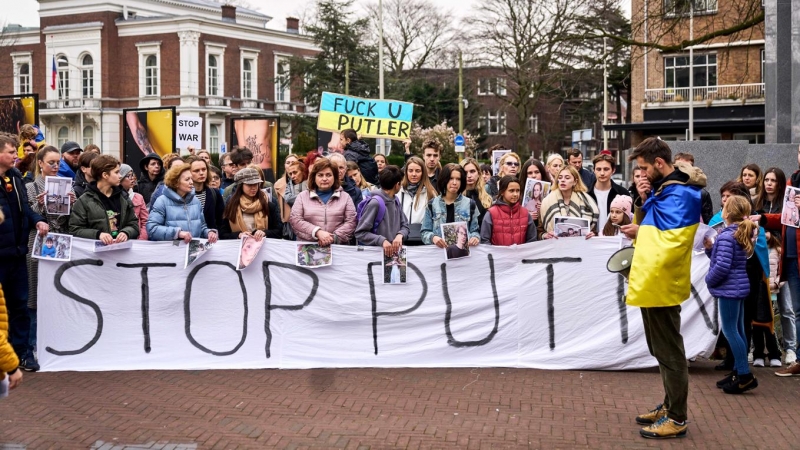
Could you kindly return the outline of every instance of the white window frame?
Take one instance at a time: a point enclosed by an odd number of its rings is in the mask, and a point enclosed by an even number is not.
[[[719,84],[719,60],[716,52],[710,52],[708,53],[694,53],[694,59],[702,57],[706,57],[706,64],[691,64],[692,69],[706,67],[706,85],[701,85],[694,82],[694,88],[710,88],[713,92]],[[663,75],[665,88],[675,90],[680,89],[684,89],[688,92],[689,85],[678,87],[677,83],[676,68],[679,68],[688,70],[690,66],[688,63],[685,65],[677,65],[678,58],[689,58],[689,54],[673,54],[664,56],[662,61],[664,70]],[[708,83],[710,67],[714,67],[715,81],[713,85]],[[668,86],[668,74],[671,70],[673,74],[673,86]],[[708,62],[713,55],[714,63],[713,65]],[[671,65],[667,66],[667,60],[673,60]],[[690,73],[689,76],[692,77],[694,73]]]
[[[58,148],[61,148],[68,140],[69,142],[69,128],[66,126],[59,126],[57,129],[57,144]],[[62,130],[66,132],[64,134],[62,137]]]
[[[500,96],[507,96],[507,85],[505,77],[497,77],[494,79],[495,85],[494,94]]]
[[[211,153],[219,153],[220,147],[220,138],[222,134],[222,123],[209,123],[208,138],[208,148]],[[213,131],[212,130],[216,129],[217,133],[215,137]]]
[[[534,114],[529,117],[529,122],[528,124],[529,128],[529,132],[531,132],[535,134],[537,134],[539,129],[537,128],[539,127],[538,114]]]
[[[240,48],[241,83],[241,90],[240,94],[242,99],[253,100],[258,99],[258,58],[260,51],[259,49]],[[246,80],[244,66],[246,60],[251,61],[250,82],[250,96],[246,95],[245,88]]]
[[[226,44],[212,43],[206,43],[205,46],[206,88],[206,96],[211,97],[225,97],[225,82],[224,59]],[[217,83],[217,92],[213,92],[211,83],[212,75],[212,68],[209,66],[210,56],[216,57],[218,65],[216,69]]]
[[[477,95],[480,96],[485,96],[491,94],[488,92],[489,88],[489,83],[487,78],[480,78],[478,79],[477,88]]]
[[[33,76],[33,71],[32,56],[31,52],[15,52],[11,54],[12,58],[12,63],[14,70],[14,95],[25,94],[29,94],[33,92],[32,84]],[[21,70],[24,65],[27,65],[28,69],[28,74],[22,74]]]
[[[87,52],[80,55],[79,59],[81,71],[81,92],[82,98],[94,98],[94,65],[94,56],[90,53]],[[87,56],[92,59],[92,65],[85,65],[84,61]]]
[[[154,106],[160,106],[160,97],[162,93],[161,84],[160,56],[161,42],[145,42],[136,44],[139,56],[139,89],[140,105],[145,107],[145,103]],[[149,56],[154,56],[156,60],[156,64],[154,68],[155,74],[149,72],[146,63]],[[148,80],[154,80],[154,85],[148,95]]]
[[[688,17],[690,14],[690,8],[686,7],[683,11],[677,11],[675,5],[676,3],[680,2],[688,4],[689,1],[694,1],[694,16],[703,15],[714,14],[718,12],[718,0],[664,0],[663,5],[664,16],[668,18],[672,18],[680,16]]]
[[[289,64],[289,55],[275,54],[274,61],[274,87],[275,103],[291,103],[291,85],[290,87],[291,80],[287,71],[285,75],[285,82],[283,77],[278,74],[279,68],[282,64],[285,64],[288,70]],[[280,89],[282,84],[284,86],[282,90]]]
[[[82,143],[84,149],[88,145],[94,143],[94,127],[90,125],[86,125],[82,131]],[[89,131],[88,136],[87,135],[87,130]]]
[[[506,135],[507,131],[506,121],[508,117],[504,111],[487,111],[486,115],[479,118],[485,125],[487,135]]]
[[[66,100],[70,99],[70,66],[68,57],[64,54],[58,54],[56,58],[57,75],[56,79],[57,93],[57,98],[60,100]]]

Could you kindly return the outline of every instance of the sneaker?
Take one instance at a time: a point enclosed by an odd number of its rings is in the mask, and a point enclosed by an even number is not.
[[[758,386],[757,380],[753,374],[747,374],[740,377],[736,376],[730,383],[726,385],[722,388],[724,393],[729,394],[741,394],[745,392],[753,389]]]
[[[754,367],[765,367],[765,360],[762,358],[757,358],[753,360],[753,363],[752,363]]]
[[[776,371],[774,375],[785,377],[800,376],[800,362],[796,361],[784,369]]]
[[[770,367],[781,367],[782,365],[782,364],[781,360],[777,358],[772,358],[774,359],[770,359],[769,363]]]
[[[797,360],[795,351],[791,350],[787,350],[785,354],[784,362],[788,365],[792,364],[793,363]]]
[[[652,410],[647,413],[637,416],[635,420],[637,424],[645,425],[652,424],[663,418],[667,417],[667,410],[662,404],[658,404],[656,408]]]
[[[29,356],[23,359],[20,363],[19,368],[25,371],[30,372],[36,372],[40,370],[40,367],[38,363],[34,358]]]
[[[721,389],[726,385],[730,383],[737,374],[738,373],[734,370],[735,371],[730,372],[726,377],[716,383],[716,387]]]
[[[664,416],[653,424],[640,430],[640,435],[645,438],[660,439],[682,437],[686,435],[687,429],[686,421],[681,424],[665,416]]]
[[[753,363],[754,359],[753,352],[749,352],[748,355],[748,363]]]

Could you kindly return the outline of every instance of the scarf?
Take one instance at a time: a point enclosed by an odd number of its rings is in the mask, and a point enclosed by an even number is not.
[[[254,216],[255,226],[255,230],[268,230],[268,218],[266,214],[262,209],[261,204],[257,197],[252,199],[242,194],[239,201],[239,207],[236,214],[235,221],[230,221],[231,229],[234,232],[244,232],[251,231],[244,221],[243,214],[251,214]]]
[[[419,183],[409,183],[405,189],[408,194],[413,198],[416,196],[416,193],[419,187]]]

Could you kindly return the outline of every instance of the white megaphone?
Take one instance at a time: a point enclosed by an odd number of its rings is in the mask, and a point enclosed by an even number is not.
[[[619,250],[612,255],[607,262],[607,271],[614,273],[618,273],[624,277],[627,281],[630,272],[634,251],[634,247],[626,247]]]

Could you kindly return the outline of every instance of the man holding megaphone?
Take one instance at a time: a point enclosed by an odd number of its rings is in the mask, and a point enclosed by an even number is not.
[[[685,436],[687,429],[688,369],[681,332],[681,303],[691,295],[691,260],[694,237],[701,217],[701,189],[706,185],[706,177],[701,170],[682,163],[673,165],[670,147],[661,138],[651,137],[642,142],[629,157],[645,174],[637,188],[642,195],[636,202],[636,216],[633,224],[622,226],[619,231],[636,241],[628,276],[629,282],[627,305],[641,307],[644,329],[649,351],[657,359],[665,390],[665,401],[649,412],[636,417],[636,422],[648,426],[640,430],[642,437],[659,439]]]

